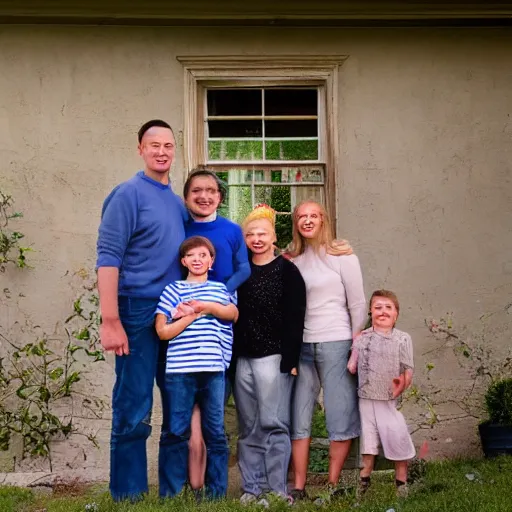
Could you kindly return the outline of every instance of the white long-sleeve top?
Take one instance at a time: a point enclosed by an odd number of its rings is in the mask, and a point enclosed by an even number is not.
[[[307,302],[304,333],[304,342],[311,343],[336,341],[352,339],[353,335],[362,330],[367,319],[367,310],[361,270],[358,258],[355,254],[339,256],[328,255],[324,249],[317,251],[308,246],[304,253],[294,258],[294,262],[299,269],[306,284]]]

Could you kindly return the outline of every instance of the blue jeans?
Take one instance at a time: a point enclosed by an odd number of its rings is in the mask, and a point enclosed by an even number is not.
[[[165,392],[163,396],[166,401],[163,410],[168,417],[164,418],[160,440],[159,467],[160,497],[171,497],[180,493],[188,479],[188,461],[191,418],[195,402],[199,405],[201,412],[201,425],[207,452],[207,463],[205,479],[206,495],[209,499],[226,497],[228,477],[228,446],[224,429],[224,405],[225,383],[224,372],[198,372],[196,373],[171,373],[165,375]]]
[[[115,367],[116,380],[113,391],[112,406],[111,458],[110,475],[110,492],[115,501],[126,499],[134,501],[139,499],[148,489],[146,442],[151,433],[150,421],[153,398],[153,389],[156,369],[159,341],[154,328],[154,314],[158,300],[124,297],[119,297],[119,315],[129,341],[129,356],[116,356]]]

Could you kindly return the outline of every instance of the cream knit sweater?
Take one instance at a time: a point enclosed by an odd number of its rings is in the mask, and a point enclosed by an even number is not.
[[[328,254],[322,249],[317,253],[309,246],[304,253],[292,259],[299,269],[306,284],[307,300],[304,334],[304,342],[310,343],[349,340],[364,327],[367,317],[367,310],[361,270],[357,255],[334,256]]]

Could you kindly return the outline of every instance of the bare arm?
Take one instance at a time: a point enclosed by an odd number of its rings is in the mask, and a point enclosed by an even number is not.
[[[358,350],[354,347],[356,346],[352,345],[351,354],[351,355],[347,364],[348,369],[351,374],[355,374],[357,372],[358,354]]]
[[[224,305],[214,302],[209,302],[197,301],[193,300],[188,303],[188,305],[192,306],[196,312],[200,312],[204,314],[210,314],[221,320],[236,322],[238,319],[238,311],[237,307],[233,304]]]
[[[120,356],[129,353],[128,339],[120,320],[118,306],[118,291],[119,269],[116,267],[100,267],[98,270],[98,289],[100,301],[100,307],[102,322],[100,329],[100,337],[103,348],[107,351],[113,351]]]
[[[194,313],[183,317],[169,324],[167,322],[167,317],[162,314],[157,314],[155,324],[156,331],[160,339],[165,341],[173,339],[180,334],[202,314],[200,313]]]
[[[413,378],[413,370],[409,369],[408,369],[404,371],[405,381],[404,390],[409,388],[411,386]]]

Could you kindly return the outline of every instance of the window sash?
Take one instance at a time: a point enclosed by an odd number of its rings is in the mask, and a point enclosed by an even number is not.
[[[271,88],[263,85],[255,88],[261,91],[262,115],[239,116],[235,115],[224,116],[220,115],[210,116],[208,112],[208,103],[207,98],[208,90],[221,89],[242,89],[246,87],[242,84],[233,87],[228,87],[221,85],[212,86],[208,85],[203,88],[203,124],[204,128],[203,147],[206,162],[208,166],[219,164],[241,164],[250,165],[256,163],[271,163],[275,165],[290,164],[325,164],[326,160],[325,153],[326,143],[325,139],[327,131],[325,126],[326,115],[325,89],[323,85],[316,84],[288,87],[284,81],[282,86],[273,84]],[[317,115],[265,115],[265,90],[270,88],[287,89],[317,89]],[[272,160],[266,158],[266,141],[317,141],[317,158],[308,160],[299,159],[289,160]],[[253,160],[245,159],[209,159],[209,142],[210,142],[225,141],[234,142],[253,141],[262,143],[262,157]],[[212,120],[223,121],[236,120],[262,120],[262,137],[209,137],[209,124],[207,123]],[[273,121],[280,120],[317,120],[317,137],[312,137],[268,137],[265,133],[265,120]]]

